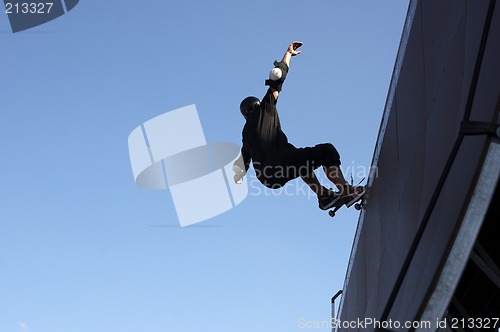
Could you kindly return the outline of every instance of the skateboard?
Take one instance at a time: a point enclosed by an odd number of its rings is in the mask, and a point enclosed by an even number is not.
[[[357,211],[361,210],[364,207],[365,203],[366,191],[366,187],[365,190],[355,201],[351,202],[347,205],[343,199],[344,198],[339,199],[330,209],[328,212],[329,216],[333,218],[338,210],[344,205],[348,208],[353,205]]]

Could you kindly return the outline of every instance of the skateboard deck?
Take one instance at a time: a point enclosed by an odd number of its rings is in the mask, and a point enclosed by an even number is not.
[[[366,187],[364,191],[356,200],[346,203],[343,198],[339,199],[329,210],[328,212],[329,216],[333,218],[338,210],[344,206],[348,208],[353,205],[357,211],[361,210],[365,204],[366,191]]]

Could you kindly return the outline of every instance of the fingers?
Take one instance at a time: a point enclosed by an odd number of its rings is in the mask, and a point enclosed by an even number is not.
[[[233,178],[235,183],[237,184],[241,184],[243,180],[243,177],[237,174],[234,174]]]
[[[233,172],[238,175],[243,176],[245,173],[243,169],[236,164],[234,164],[233,167]]]
[[[301,42],[295,41],[290,44],[289,49],[290,53],[294,56],[295,55],[297,55],[301,53],[301,51],[298,51],[296,50],[304,44]]]

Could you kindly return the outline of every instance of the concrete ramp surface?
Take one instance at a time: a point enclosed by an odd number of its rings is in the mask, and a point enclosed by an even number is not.
[[[500,110],[500,6],[494,1],[426,0],[410,2],[407,16],[373,159],[374,170],[369,180],[369,194],[366,208],[361,215],[348,269],[338,318],[346,324],[337,330],[436,330],[443,327],[445,317],[448,324],[463,317],[484,320],[500,316],[499,265],[500,247],[480,232],[483,228],[499,235],[498,213],[491,210],[499,203],[495,195],[500,169],[500,147],[498,121]],[[466,281],[461,278],[469,268],[473,269]],[[470,296],[484,291],[485,297]],[[485,274],[484,282],[474,277]],[[372,321],[370,325],[358,324]],[[484,307],[477,310],[479,303]]]

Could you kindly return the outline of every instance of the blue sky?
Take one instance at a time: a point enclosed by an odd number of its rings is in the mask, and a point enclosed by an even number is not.
[[[0,119],[3,127],[0,133],[1,162],[0,220],[0,331],[64,332],[137,331],[297,331],[300,318],[310,321],[329,320],[331,295],[342,288],[358,216],[354,209],[340,211],[334,221],[318,209],[315,197],[308,197],[299,180],[288,184],[291,195],[251,190],[243,204],[196,227],[179,228],[170,192],[145,190],[135,185],[130,166],[127,144],[128,133],[145,121],[176,108],[196,103],[207,141],[240,142],[244,121],[238,110],[239,101],[248,95],[264,96],[266,88],[263,83],[275,59],[280,59],[291,40],[303,41],[302,54],[292,59],[289,75],[278,104],[282,126],[290,141],[298,147],[331,141],[340,151],[344,168],[356,166],[356,174],[369,167],[409,1],[384,0],[376,1],[256,1],[252,3],[187,1],[109,2],[82,0],[70,13],[37,28],[12,34],[6,14],[0,14]],[[193,210],[202,198],[193,193]]]

